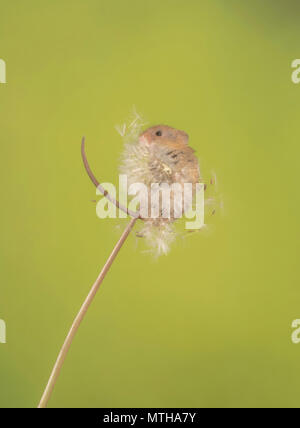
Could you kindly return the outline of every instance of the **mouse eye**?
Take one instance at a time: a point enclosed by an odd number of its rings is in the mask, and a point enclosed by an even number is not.
[[[159,130],[155,133],[156,135],[157,136],[162,136],[162,132]]]

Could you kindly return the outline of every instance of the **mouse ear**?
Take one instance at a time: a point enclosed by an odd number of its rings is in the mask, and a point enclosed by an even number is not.
[[[186,132],[182,131],[180,131],[180,135],[186,145],[188,145],[189,140],[189,136]]]

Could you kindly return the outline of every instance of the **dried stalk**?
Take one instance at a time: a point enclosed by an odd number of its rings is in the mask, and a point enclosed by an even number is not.
[[[129,211],[127,208],[121,206],[118,201],[113,199],[98,182],[92,172],[87,161],[84,149],[85,140],[83,136],[81,149],[84,165],[87,172],[92,181],[101,192],[106,197],[118,207],[134,218],[132,218],[127,226],[106,262],[79,311],[71,327],[60,351],[41,399],[38,408],[44,408],[46,407],[51,395],[72,342],[75,335],[86,313],[107,273],[133,227],[140,214]]]
[[[130,210],[119,203],[119,201],[112,197],[103,187],[98,181],[95,177],[88,163],[85,152],[85,137],[82,138],[81,151],[82,157],[85,168],[87,173],[91,180],[99,191],[111,202],[119,209],[120,209],[128,215],[134,218],[140,218],[140,214],[131,210]]]

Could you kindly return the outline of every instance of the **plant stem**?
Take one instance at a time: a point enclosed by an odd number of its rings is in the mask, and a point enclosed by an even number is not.
[[[120,202],[110,195],[98,181],[94,175],[89,165],[85,152],[85,137],[82,137],[81,149],[81,153],[84,166],[87,173],[89,177],[98,190],[111,202],[119,209],[126,213],[128,215],[135,218],[141,218],[139,213],[137,212],[132,211],[126,207],[120,204]]]
[[[118,253],[132,229],[138,218],[132,218],[120,238],[106,262],[79,311],[72,325],[61,349],[51,374],[48,382],[41,399],[38,408],[45,408],[47,405],[65,359],[74,337],[85,315],[97,292],[101,284]]]

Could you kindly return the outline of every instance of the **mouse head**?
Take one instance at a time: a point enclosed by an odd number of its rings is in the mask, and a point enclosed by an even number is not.
[[[149,144],[155,143],[162,144],[171,142],[176,143],[183,144],[187,145],[189,137],[185,132],[165,125],[157,125],[149,128],[140,135],[139,140],[141,142],[145,142]]]

